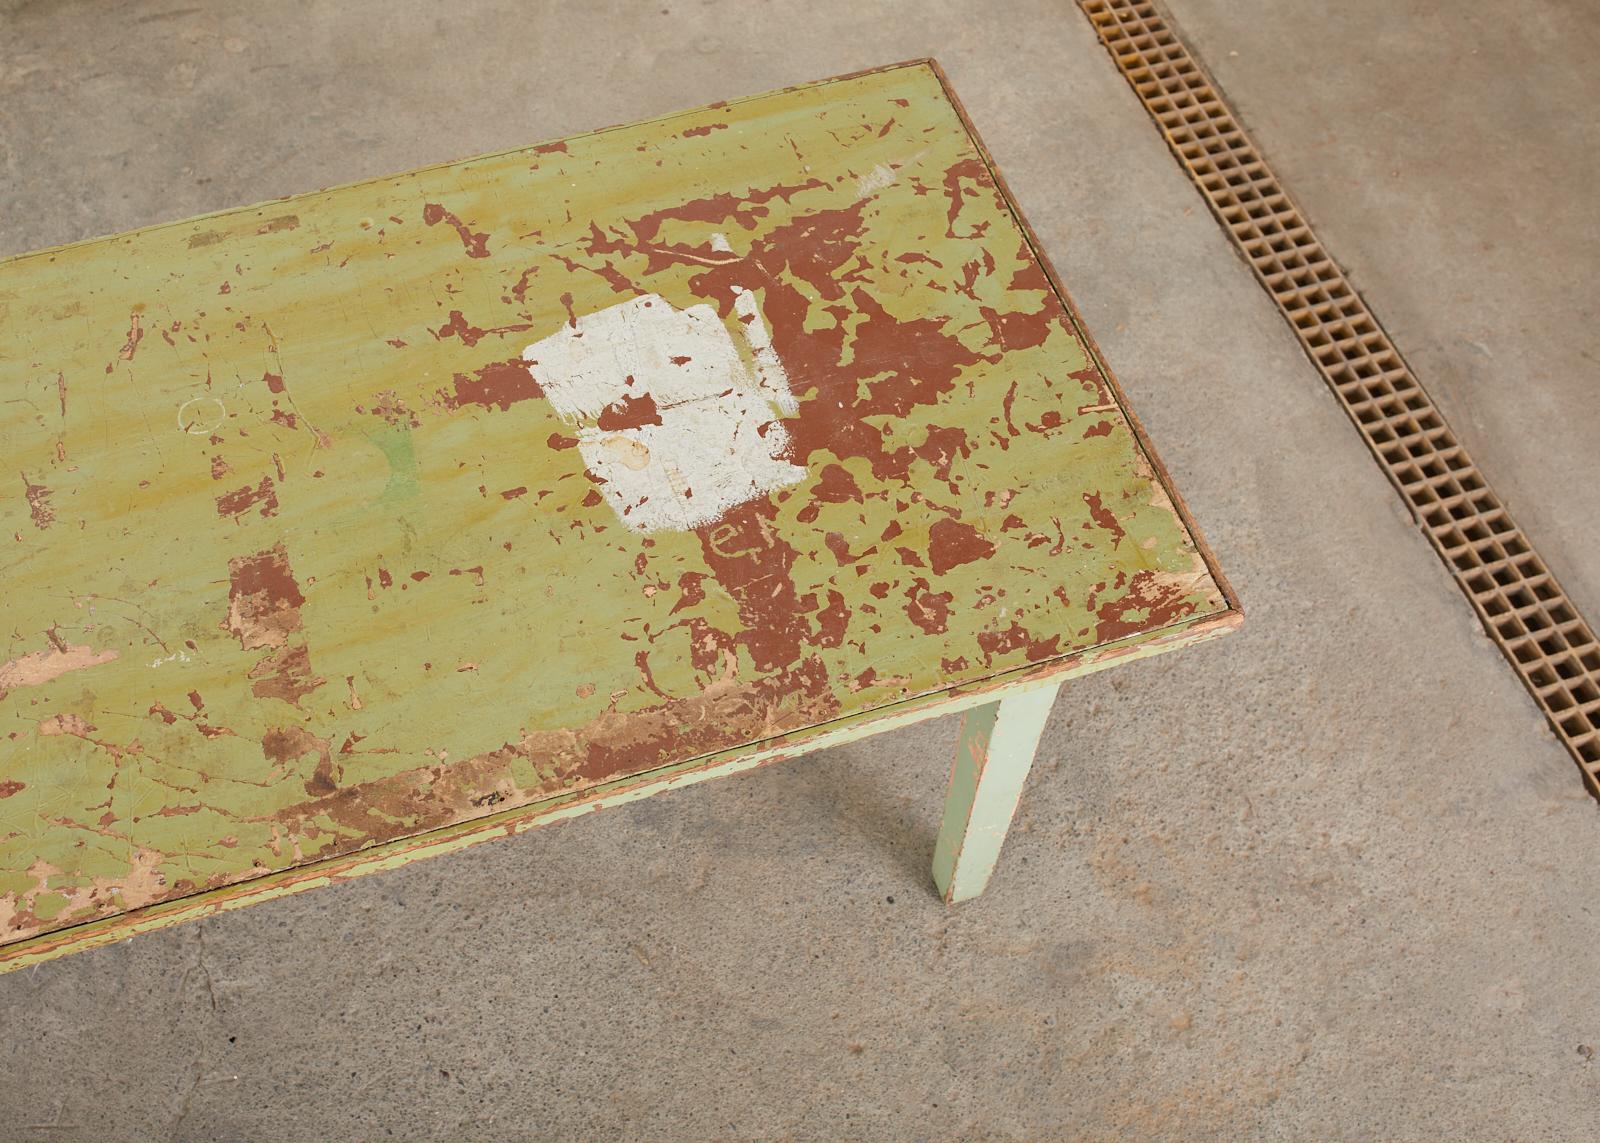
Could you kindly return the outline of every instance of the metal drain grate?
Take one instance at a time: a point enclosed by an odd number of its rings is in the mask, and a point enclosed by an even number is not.
[[[1483,622],[1580,766],[1592,793],[1600,798],[1600,643],[1467,453],[1365,303],[1333,262],[1193,55],[1151,3],[1126,0],[1077,0],[1119,68],[1163,131],[1166,140],[1283,314]]]

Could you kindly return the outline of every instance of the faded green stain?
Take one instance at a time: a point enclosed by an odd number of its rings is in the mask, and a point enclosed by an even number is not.
[[[0,262],[0,443],[21,478],[0,486],[0,537],[10,545],[0,658],[0,792],[0,882],[0,944],[334,860],[427,833],[602,788],[641,772],[695,767],[816,726],[848,726],[902,703],[1229,619],[1229,606],[931,69],[912,65]],[[574,436],[521,361],[522,348],[640,293],[717,312],[750,366],[734,305],[740,289],[753,296],[800,407],[783,420],[804,478],[694,531],[631,532],[599,493]]]
[[[390,476],[378,498],[378,504],[390,504],[416,498],[420,493],[420,471],[410,431],[402,425],[372,430],[368,439],[382,452],[390,467]]]

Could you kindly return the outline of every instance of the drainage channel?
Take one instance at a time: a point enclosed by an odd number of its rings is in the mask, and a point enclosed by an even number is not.
[[[1287,321],[1484,625],[1582,770],[1591,793],[1600,798],[1600,643],[1405,362],[1388,335],[1320,242],[1192,53],[1153,4],[1134,0],[1077,0],[1101,41],[1160,129],[1170,147]]]

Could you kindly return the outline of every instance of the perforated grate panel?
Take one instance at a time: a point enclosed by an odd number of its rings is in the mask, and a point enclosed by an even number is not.
[[[1193,55],[1152,3],[1124,0],[1078,0],[1101,40],[1166,137],[1168,143],[1283,314],[1480,618],[1583,771],[1591,793],[1600,796],[1600,643],[1472,460],[1375,317],[1325,250]]]

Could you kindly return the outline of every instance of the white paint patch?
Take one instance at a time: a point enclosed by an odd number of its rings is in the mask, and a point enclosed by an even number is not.
[[[607,501],[630,529],[640,532],[693,529],[713,522],[733,507],[804,479],[806,470],[787,461],[789,437],[779,417],[798,408],[753,295],[742,289],[734,303],[755,367],[743,359],[728,328],[712,307],[702,304],[679,310],[658,295],[645,295],[584,316],[524,350],[522,355],[557,413],[577,428],[579,451]],[[603,430],[597,423],[610,407],[621,420],[653,404],[659,422]],[[728,250],[725,238],[714,236],[713,248]]]
[[[896,178],[895,171],[887,165],[880,163],[864,176],[857,177],[857,192],[859,198],[866,198],[878,191],[892,185]]]
[[[751,351],[760,383],[785,417],[797,413],[798,403],[790,389],[786,371],[770,341],[770,335],[754,294],[744,287],[734,286],[734,308]],[[731,247],[723,233],[713,233],[709,243],[717,252],[731,253]]]

